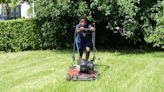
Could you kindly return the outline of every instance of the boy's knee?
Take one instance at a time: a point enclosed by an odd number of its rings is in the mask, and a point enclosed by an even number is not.
[[[86,47],[86,52],[90,52],[90,48],[88,47]]]

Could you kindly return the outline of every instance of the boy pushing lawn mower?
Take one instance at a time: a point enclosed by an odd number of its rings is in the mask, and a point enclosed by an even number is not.
[[[73,57],[72,55],[73,59],[73,63],[75,60],[75,45],[77,48],[77,50],[79,54],[79,58],[78,63],[77,65],[71,65],[68,72],[66,76],[66,78],[68,81],[73,80],[94,80],[98,79],[98,70],[97,65],[94,64],[96,48],[95,45],[95,28],[89,24],[88,25],[87,20],[85,16],[82,16],[80,19],[79,24],[76,25],[75,33],[74,38]],[[90,48],[91,44],[93,47],[93,60],[90,60],[89,62]],[[86,59],[82,59],[83,51],[85,50],[86,52]]]
[[[76,25],[76,29],[75,30],[77,34],[76,38],[75,38],[77,49],[79,53],[79,61],[81,61],[84,49],[86,52],[86,60],[88,64],[89,62],[90,48],[90,41],[91,40],[87,39],[86,35],[87,37],[86,29],[87,29],[92,32],[95,31],[95,28],[89,24],[87,22],[86,16],[84,16],[80,17],[80,19],[79,24]]]

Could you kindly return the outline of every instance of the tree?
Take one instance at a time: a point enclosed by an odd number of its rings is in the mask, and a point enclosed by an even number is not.
[[[128,44],[129,42],[133,44],[134,45],[139,46],[150,43],[154,43],[154,47],[155,46],[159,46],[160,47],[162,45],[155,45],[155,44],[160,43],[160,44],[164,42],[162,37],[164,37],[162,34],[159,38],[162,40],[152,40],[151,42],[149,38],[153,39],[152,38],[155,31],[155,30],[159,29],[158,27],[159,23],[161,25],[159,21],[163,18],[161,1],[164,2],[161,0],[129,0],[47,0],[36,0],[36,5],[37,9],[36,11],[37,19],[41,21],[42,25],[49,23],[52,25],[51,29],[54,30],[62,30],[63,26],[66,25],[70,27],[78,22],[78,17],[82,15],[86,15],[88,16],[88,20],[93,21],[94,21],[97,28],[97,33],[100,35],[96,38],[100,41],[96,42],[100,45],[110,46],[113,45],[114,41],[117,43],[121,43],[122,45],[126,43]],[[117,34],[121,34],[116,37],[115,32],[114,33],[116,26],[117,27],[121,28],[122,32],[118,30]],[[155,16],[159,16],[156,19]]]
[[[158,0],[158,3],[151,8],[152,13],[153,12],[157,12],[155,13],[153,13],[149,16],[153,18],[151,19],[154,19],[156,24],[154,26],[150,26],[148,24],[145,28],[146,31],[147,29],[145,40],[149,43],[153,43],[154,48],[155,47],[159,47],[164,48],[164,1]]]

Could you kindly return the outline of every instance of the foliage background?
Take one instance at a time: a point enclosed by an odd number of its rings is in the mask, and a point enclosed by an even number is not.
[[[60,49],[71,48],[73,41],[74,27],[78,22],[80,16],[85,15],[88,17],[88,21],[93,24],[97,28],[96,32],[97,36],[96,39],[96,43],[98,48],[125,47],[136,47],[140,48],[153,47],[157,47],[164,48],[164,1],[162,0],[35,0],[35,6],[36,18],[32,19],[22,20],[16,20],[10,21],[0,22],[0,50],[11,51],[17,51],[31,49]],[[118,30],[115,28],[117,27],[121,28]],[[5,0],[2,1],[5,3]]]
[[[112,46],[129,45],[134,45],[138,47],[149,44],[155,46],[159,47],[163,47],[164,43],[164,33],[163,35],[164,30],[163,25],[164,27],[164,17],[163,15],[164,11],[163,9],[164,5],[164,1],[162,0],[48,0],[50,1],[42,0],[36,0],[36,4],[37,10],[36,9],[37,19],[39,20],[43,23],[44,28],[48,26],[44,26],[48,23],[52,24],[49,28],[53,30],[57,30],[64,31],[64,26],[67,26],[67,31],[73,31],[72,25],[74,25],[78,22],[78,18],[83,15],[84,15],[88,16],[88,20],[91,22],[95,23],[95,25],[97,29],[97,44],[100,46],[104,46],[108,47]],[[121,32],[114,33],[115,29],[118,25],[123,30],[122,34]],[[46,28],[48,32],[48,30],[50,29]]]

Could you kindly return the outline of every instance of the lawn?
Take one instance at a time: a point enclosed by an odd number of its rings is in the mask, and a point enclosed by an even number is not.
[[[68,67],[71,63],[71,51],[66,51],[48,50],[46,51],[29,51],[13,53],[6,53],[0,52],[0,92],[164,92],[164,51],[150,51],[120,50],[116,51],[112,50],[105,51],[101,51],[97,53],[97,57],[101,59],[96,61],[99,66],[99,79],[95,81],[69,81],[71,82],[66,81],[65,77]]]

